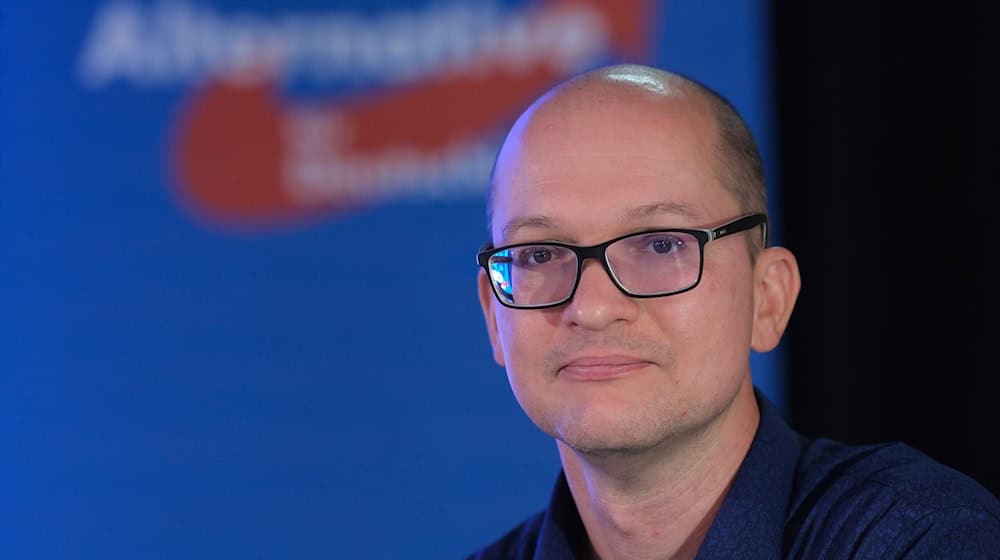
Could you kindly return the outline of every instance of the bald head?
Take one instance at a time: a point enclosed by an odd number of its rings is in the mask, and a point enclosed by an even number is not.
[[[735,200],[743,213],[766,212],[767,207],[764,175],[758,148],[747,125],[728,101],[706,86],[673,73],[638,65],[618,65],[598,69],[572,78],[554,87],[532,104],[518,119],[505,140],[498,155],[491,178],[488,199],[488,218],[492,233],[495,199],[504,177],[504,164],[512,152],[520,150],[522,141],[531,128],[561,126],[579,114],[600,113],[614,121],[614,115],[622,115],[621,126],[615,121],[613,127],[620,128],[630,123],[624,115],[647,115],[650,122],[669,123],[674,121],[656,119],[661,116],[707,122],[710,136],[706,144],[711,146],[714,175],[719,183]],[[676,134],[681,127],[663,124],[662,135]],[[607,153],[609,164],[614,162],[615,154]]]

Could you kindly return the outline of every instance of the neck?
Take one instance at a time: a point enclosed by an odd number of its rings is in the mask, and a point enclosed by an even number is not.
[[[759,421],[759,413],[751,383],[748,378],[732,403],[705,425],[684,434],[677,434],[654,449],[626,455],[595,455],[578,452],[558,441],[558,447],[569,486],[596,557],[603,560],[628,559],[681,559],[695,556],[754,437]]]

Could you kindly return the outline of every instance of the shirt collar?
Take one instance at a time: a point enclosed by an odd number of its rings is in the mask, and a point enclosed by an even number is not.
[[[697,558],[737,558],[752,554],[754,558],[781,558],[784,528],[797,465],[802,445],[799,436],[788,426],[775,406],[762,395],[755,391],[760,410],[760,424],[750,448],[703,542]]]
[[[790,499],[796,466],[801,450],[800,438],[786,423],[777,408],[759,392],[755,392],[760,410],[760,422],[752,444],[703,542],[697,558],[736,558],[751,554],[759,558],[780,557],[786,513]],[[542,522],[534,555],[535,560],[567,560],[586,557],[585,529],[577,511],[564,474],[560,472]]]
[[[543,518],[538,538],[538,545],[535,550],[534,560],[567,560],[585,558],[588,542],[585,537],[585,529],[574,502],[564,472],[560,471],[547,509]]]

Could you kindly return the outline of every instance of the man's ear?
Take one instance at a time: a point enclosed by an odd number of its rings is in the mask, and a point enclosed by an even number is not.
[[[478,276],[478,290],[480,302],[486,324],[487,331],[493,351],[494,359],[500,366],[505,366],[503,355],[498,332],[498,328],[496,314],[496,306],[499,305],[490,286],[490,281],[485,271],[480,268]]]
[[[794,255],[788,250],[782,247],[771,247],[765,249],[758,254],[754,270],[754,319],[751,346],[756,352],[768,352],[778,345],[787,325],[800,289],[801,281],[799,269]]]

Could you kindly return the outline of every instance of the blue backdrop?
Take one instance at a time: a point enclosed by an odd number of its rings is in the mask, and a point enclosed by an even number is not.
[[[0,557],[14,558],[456,558],[491,540],[544,503],[559,465],[553,444],[523,416],[490,353],[476,298],[474,253],[486,237],[483,194],[491,157],[505,128],[529,99],[571,72],[622,59],[649,62],[701,79],[731,99],[748,118],[772,167],[764,1],[670,2],[307,2],[198,1],[28,3],[0,2],[0,466]],[[782,405],[780,354],[754,357],[755,382]]]

